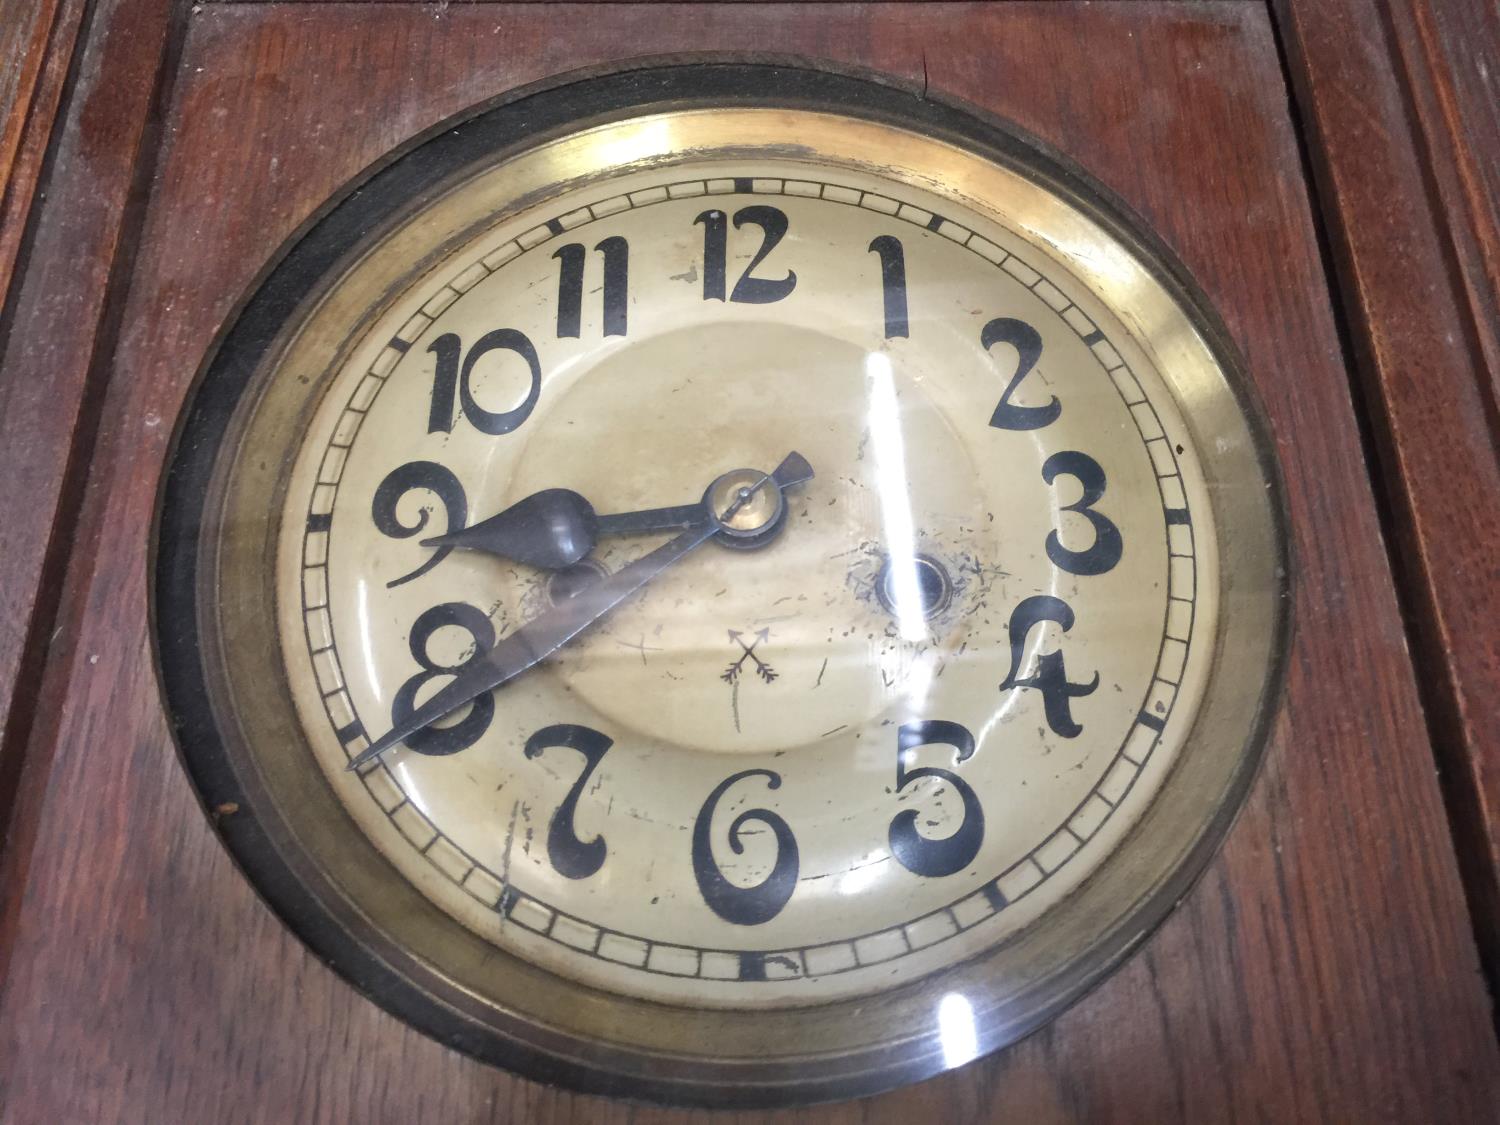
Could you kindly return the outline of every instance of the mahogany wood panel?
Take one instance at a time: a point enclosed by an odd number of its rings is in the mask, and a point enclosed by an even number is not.
[[[85,8],[85,0],[0,0],[0,357],[13,318],[12,287],[37,193]],[[18,770],[18,749],[29,707],[23,707],[13,723],[10,708],[23,664],[29,665],[32,687],[40,671],[41,652],[27,653],[39,570],[21,563],[12,575],[10,566],[0,565],[0,834],[4,828]],[[7,368],[0,361],[0,480],[4,480],[11,461],[3,451],[22,440],[5,421],[10,416]],[[22,494],[7,492],[0,496],[0,524],[8,521]],[[0,540],[0,560],[8,561],[7,542]],[[54,559],[53,571],[60,574],[63,558]],[[59,443],[64,457],[71,443]]]
[[[1491,982],[1500,981],[1500,302],[1500,5],[1453,0],[1388,3],[1369,0],[1294,1],[1282,5],[1294,76],[1312,133],[1314,160],[1358,364],[1393,511],[1396,556],[1409,606],[1420,672],[1475,920]]]
[[[56,2],[26,3],[21,0],[0,0],[0,190],[4,187],[29,114],[33,95],[38,85],[57,8]]]
[[[1139,210],[1178,251],[1224,316],[1264,399],[1284,462],[1298,565],[1291,679],[1264,770],[1227,845],[1183,905],[1124,968],[1055,1023],[1001,1055],[883,1098],[783,1116],[788,1120],[1478,1120],[1500,1103],[1500,1063],[1355,421],[1271,28],[1258,4],[493,7],[211,5],[190,18],[60,615],[26,763],[22,864],[1,906],[17,933],[0,1006],[0,1098],[13,1120],[674,1121],[707,1118],[555,1092],[470,1061],[403,1027],[310,957],[253,896],[214,839],[173,751],[152,676],[146,602],[147,531],[171,425],[208,342],[277,247],[332,191],[393,146],[469,105],[552,74],[633,56],[700,50],[775,49],[877,69],[1009,117],[1070,154]]]
[[[1413,110],[1421,126],[1419,137],[1437,200],[1444,211],[1463,298],[1469,306],[1474,335],[1490,377],[1488,389],[1492,405],[1500,396],[1500,5],[1449,0],[1420,0],[1416,3],[1392,4],[1386,0],[1390,30]]]
[[[0,595],[0,831],[6,826],[68,549],[82,471],[86,466],[99,401],[96,353],[110,348],[109,298],[111,278],[128,272],[129,262],[115,260],[124,247],[142,143],[167,41],[169,0],[98,0],[90,10],[87,30],[55,131],[50,109],[36,104],[11,189],[20,193],[23,179],[46,192],[29,213],[18,209],[19,194],[6,196],[0,251],[13,252],[9,239],[26,222],[26,269],[11,288],[0,328]],[[52,48],[41,61],[47,81],[61,88],[83,3],[61,0]],[[52,174],[38,180],[38,165],[47,147]],[[6,919],[0,916],[0,964],[7,946]]]
[[[84,5],[83,0],[0,0],[0,306],[9,289],[27,215],[36,189],[45,151],[71,58]]]

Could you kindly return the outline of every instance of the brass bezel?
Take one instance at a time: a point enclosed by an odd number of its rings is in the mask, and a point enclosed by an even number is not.
[[[1020,145],[1004,151],[867,116],[809,108],[734,104],[654,108],[480,159],[369,232],[286,316],[279,335],[248,372],[202,495],[195,590],[200,675],[220,744],[211,767],[198,764],[185,736],[184,753],[206,797],[219,787],[238,793],[251,820],[235,850],[265,892],[311,942],[386,1004],[463,1049],[587,1089],[710,1104],[768,1104],[871,1092],[944,1069],[934,998],[961,991],[975,1007],[981,1054],[1011,1041],[1058,1013],[1126,955],[1181,897],[1234,817],[1258,762],[1283,660],[1286,625],[1286,550],[1276,470],[1230,350],[1200,304],[1162,261],[1164,255],[1046,158]],[[1106,303],[1164,378],[1199,449],[1214,505],[1222,576],[1214,672],[1181,758],[1135,829],[1093,877],[1031,927],[971,961],[877,996],[813,1007],[730,1013],[681,1008],[609,994],[568,982],[482,941],[405,882],[356,828],[326,783],[303,736],[282,669],[273,606],[278,512],[298,441],[320,396],[365,327],[446,251],[502,218],[602,177],[691,159],[790,159],[861,169],[959,201],[1025,236]]]

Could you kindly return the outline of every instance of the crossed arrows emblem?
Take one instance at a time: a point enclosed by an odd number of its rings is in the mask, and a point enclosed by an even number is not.
[[[757,673],[764,682],[769,683],[777,679],[777,674],[772,667],[756,656],[754,650],[762,642],[767,640],[770,632],[769,628],[762,628],[756,632],[754,642],[747,645],[740,630],[728,629],[728,635],[731,642],[736,643],[743,649],[742,655],[735,661],[731,663],[721,677],[726,683],[737,684],[743,666],[748,659],[755,665]]]

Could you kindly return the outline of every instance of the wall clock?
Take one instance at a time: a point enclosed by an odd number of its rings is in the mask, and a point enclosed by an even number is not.
[[[164,692],[191,775],[248,877],[304,940],[383,1005],[437,1037],[483,1058],[588,1090],[705,1104],[771,1104],[869,1093],[967,1062],[1036,1028],[1117,964],[1181,896],[1228,826],[1253,773],[1280,675],[1287,574],[1277,481],[1256,414],[1216,320],[1163,249],[1099,187],[1013,130],[875,81],[808,69],[717,63],[632,70],[544,90],[471,114],[394,157],[326,210],[269,270],[217,345],[180,425],[156,531],[154,623]]]

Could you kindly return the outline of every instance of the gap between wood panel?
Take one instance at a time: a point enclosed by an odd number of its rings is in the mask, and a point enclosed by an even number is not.
[[[18,130],[15,162],[3,170],[6,176],[0,201],[0,218],[7,226],[0,238],[7,261],[0,261],[0,361],[8,356],[40,219],[57,164],[57,152],[64,126],[70,115],[80,67],[90,35],[94,10],[92,0],[85,1],[70,34],[65,36],[65,12],[60,4],[42,46],[44,57],[37,62],[38,88],[27,93],[26,119]],[[62,538],[52,533],[45,547],[38,585],[29,616],[17,624],[22,636],[7,708],[4,695],[0,693],[0,859],[9,843],[10,820],[56,610],[67,559]],[[22,159],[24,147],[40,147],[39,165],[25,199],[20,198],[16,164]],[[45,121],[35,100],[47,71],[62,71],[60,90]],[[5,928],[0,918],[0,981],[4,980]],[[0,379],[18,377],[0,363]],[[68,461],[76,460],[76,449],[69,449]],[[0,865],[0,886],[4,885],[4,868]],[[0,668],[0,675],[10,674],[10,669]],[[0,418],[0,434],[6,433]]]
[[[58,407],[75,413],[67,449],[61,456],[60,484],[17,664],[8,712],[0,715],[0,994],[4,991],[40,808],[49,777],[54,740],[43,716],[60,713],[63,676],[47,676],[49,670],[69,667],[83,606],[67,596],[68,562],[79,546],[75,540],[114,354],[160,147],[162,123],[168,106],[191,6],[188,0],[170,0],[152,12],[128,12],[133,0],[89,0],[76,35],[68,44],[72,54],[24,236],[13,285],[0,320],[0,358],[8,356],[26,288],[32,277],[30,257],[38,231],[49,220],[69,227],[67,179],[76,175],[70,153],[63,152],[68,132],[87,111],[87,99],[79,98],[85,64],[94,63],[90,82],[108,81],[110,38],[125,15],[134,33],[158,48],[143,104],[141,129],[128,162],[129,176],[116,222],[95,230],[70,231],[73,254],[100,257],[105,275],[97,302],[74,327],[93,336],[80,377],[70,383],[68,370],[58,371]],[[162,12],[160,31],[152,29],[150,16]],[[55,181],[62,189],[48,199]]]

